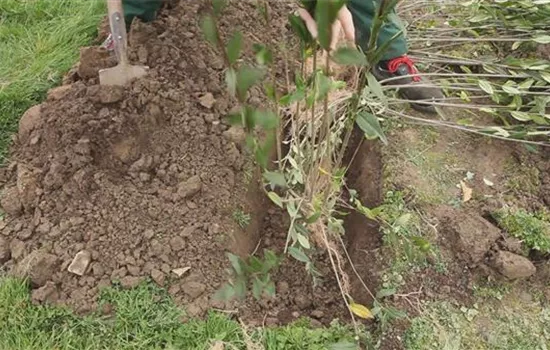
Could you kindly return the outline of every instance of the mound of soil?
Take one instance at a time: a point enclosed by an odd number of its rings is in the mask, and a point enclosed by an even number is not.
[[[21,120],[19,133],[13,149],[12,163],[4,169],[2,206],[9,216],[3,221],[0,242],[0,258],[5,267],[30,277],[34,287],[41,287],[33,293],[34,300],[66,304],[81,313],[94,309],[101,287],[119,283],[124,287],[132,287],[149,278],[168,289],[170,294],[193,315],[201,315],[210,307],[221,308],[236,307],[212,300],[212,295],[227,279],[225,250],[244,255],[261,246],[281,252],[286,236],[285,215],[269,210],[255,178],[249,179],[252,167],[243,151],[238,130],[230,129],[223,119],[234,103],[225,91],[223,61],[203,39],[197,20],[204,9],[201,2],[180,1],[151,24],[134,23],[130,36],[130,58],[151,68],[147,76],[124,88],[98,85],[98,70],[116,64],[113,56],[97,47],[82,48],[80,63],[67,79],[71,84],[52,90],[46,102],[29,110]],[[257,303],[251,300],[239,305],[243,314],[253,321],[275,323],[284,322],[313,313],[317,319],[328,321],[342,314],[338,291],[330,278],[314,291],[309,277],[299,263],[286,261],[277,274],[277,298]],[[221,26],[225,36],[237,28],[243,32],[247,44],[260,41],[276,47],[285,40],[287,14],[293,9],[287,2],[271,2],[270,26],[267,30],[253,1],[233,1],[224,13]],[[236,209],[251,215],[250,223],[244,230],[231,218]],[[263,98],[258,91],[252,91],[249,103],[260,104]],[[45,259],[49,264],[35,264]]]

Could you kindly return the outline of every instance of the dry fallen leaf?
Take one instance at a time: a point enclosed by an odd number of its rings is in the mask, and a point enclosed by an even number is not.
[[[374,317],[371,312],[368,308],[360,304],[352,303],[350,303],[349,307],[352,312],[359,317],[365,319],[370,319],[374,318]]]
[[[181,268],[173,269],[172,272],[178,276],[179,277],[180,277],[188,271],[190,270],[190,267],[183,267],[185,268]]]
[[[486,185],[491,187],[494,186],[494,183],[491,181],[485,178],[483,178],[483,180]]]
[[[472,197],[473,189],[467,186],[465,182],[461,180],[460,185],[463,196],[463,202],[468,202]]]

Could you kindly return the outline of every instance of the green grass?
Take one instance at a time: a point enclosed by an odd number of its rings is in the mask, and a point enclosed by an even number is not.
[[[463,349],[480,350],[507,350],[511,349],[534,350],[547,349],[550,344],[550,308],[544,306],[538,301],[527,303],[511,293],[502,301],[481,300],[479,303],[467,308],[454,305],[446,301],[425,304],[421,315],[414,319],[404,338],[405,348],[409,350],[459,350]]]
[[[10,135],[17,130],[17,124],[22,113],[31,106],[42,101],[48,89],[59,84],[64,73],[68,71],[78,57],[79,47],[87,44],[97,33],[97,26],[101,18],[105,14],[104,1],[96,0],[0,0],[0,163],[4,162],[10,142]]]
[[[3,278],[0,282],[0,328],[2,332],[0,339],[0,349],[154,349],[208,349],[217,340],[229,345],[225,349],[246,349],[247,339],[239,323],[221,314],[211,312],[205,320],[193,319],[182,321],[186,313],[175,305],[166,291],[151,284],[144,284],[132,290],[122,290],[116,287],[105,288],[102,292],[99,300],[100,305],[110,304],[114,314],[105,316],[98,313],[83,317],[77,316],[67,309],[49,306],[36,306],[31,303],[27,285],[19,280],[10,278]],[[333,343],[353,341],[353,331],[348,327],[334,323],[330,328],[309,329],[307,321],[300,321],[292,325],[278,328],[249,330],[251,340],[269,350],[329,349]]]
[[[522,209],[514,210],[506,208],[496,211],[493,215],[499,226],[510,235],[521,240],[524,246],[545,253],[550,252],[550,229],[549,214],[544,212],[534,213],[530,213]]]

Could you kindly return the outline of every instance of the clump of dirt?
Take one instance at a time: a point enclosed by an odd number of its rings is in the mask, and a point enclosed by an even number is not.
[[[246,178],[250,165],[238,137],[222,119],[235,103],[225,91],[223,61],[203,39],[197,19],[204,9],[200,2],[179,1],[150,24],[134,23],[130,36],[130,59],[151,67],[147,76],[123,88],[98,85],[97,71],[115,64],[113,56],[98,47],[82,48],[80,63],[65,81],[72,84],[51,91],[46,102],[29,110],[22,119],[16,143],[12,151],[12,162],[4,171],[2,205],[8,216],[1,227],[0,258],[6,268],[30,277],[34,288],[33,301],[65,304],[82,313],[94,309],[100,288],[114,282],[129,288],[149,278],[169,291],[177,303],[185,305],[190,315],[201,315],[210,307],[230,307],[211,298],[214,293],[227,279],[225,250],[249,255],[257,245],[262,226],[267,232],[261,244],[265,247],[280,247],[286,230],[281,217],[270,215],[262,222],[267,208],[255,180]],[[299,314],[329,320],[340,307],[334,287],[322,287],[314,293],[306,271],[290,261],[280,269],[277,299],[257,303],[249,302],[242,308],[252,319],[273,310],[272,318],[285,322]],[[226,10],[221,22],[222,31],[227,35],[238,27],[245,35],[247,43],[262,41],[276,47],[285,38],[279,33],[287,33],[286,18],[293,5],[282,2],[270,2],[270,30],[260,21],[253,1],[232,1]],[[237,208],[251,215],[251,222],[244,230],[232,220],[232,214]],[[252,103],[261,103],[262,97],[257,90],[249,96]],[[87,257],[85,264],[76,262],[69,268],[79,252]]]

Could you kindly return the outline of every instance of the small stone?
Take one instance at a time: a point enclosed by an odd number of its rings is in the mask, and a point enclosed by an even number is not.
[[[8,261],[11,257],[11,253],[9,245],[6,239],[0,236],[0,265]]]
[[[292,317],[297,318],[301,317],[300,316],[300,313],[298,311],[294,311],[293,313],[292,311]]]
[[[154,268],[151,272],[151,277],[160,287],[164,286],[165,281],[165,277],[164,273],[159,270],[155,269]]]
[[[202,106],[208,109],[211,109],[214,105],[216,101],[212,93],[206,93],[206,94],[199,98],[199,101]]]
[[[190,297],[190,298],[195,299],[199,297],[205,292],[206,288],[205,284],[198,282],[192,281],[184,284],[182,289],[184,293]]]
[[[184,199],[192,196],[196,194],[201,190],[202,186],[201,180],[200,180],[199,176],[194,176],[192,177],[186,181],[182,182],[178,185],[177,194],[180,198]]]
[[[175,236],[170,239],[170,245],[173,251],[180,251],[184,249],[185,247],[185,242],[182,238],[178,236]]]
[[[91,261],[91,256],[90,252],[84,250],[77,253],[68,268],[68,271],[79,276],[83,276],[85,273]]]
[[[315,310],[311,313],[311,317],[315,318],[316,319],[322,319],[324,316],[324,312],[320,310]]]
[[[174,269],[171,271],[179,277],[183,276],[186,272],[190,270],[190,267],[183,267],[185,268],[180,268]]]
[[[510,252],[504,251],[499,251],[493,260],[493,267],[500,273],[506,277],[510,279],[514,279],[527,278],[531,276],[536,273],[536,268],[530,260],[524,257]]]
[[[129,289],[137,287],[141,282],[141,278],[140,277],[130,276],[125,276],[127,277],[123,277],[120,281],[122,287],[126,289]]]

